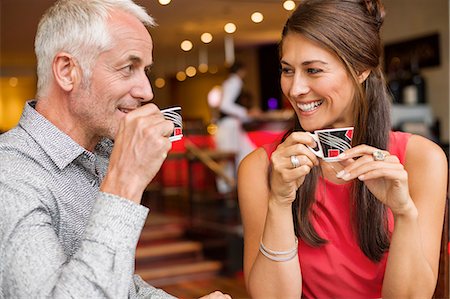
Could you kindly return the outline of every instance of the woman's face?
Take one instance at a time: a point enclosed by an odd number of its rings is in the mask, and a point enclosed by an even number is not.
[[[282,46],[281,69],[281,89],[293,107],[299,119],[302,128],[309,132],[320,129],[353,126],[353,111],[352,107],[353,97],[355,91],[352,79],[339,59],[332,53],[300,34],[294,33],[288,33],[283,40]]]

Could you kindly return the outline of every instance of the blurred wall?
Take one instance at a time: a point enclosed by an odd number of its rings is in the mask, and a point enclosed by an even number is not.
[[[427,86],[427,99],[432,108],[435,117],[441,121],[441,142],[449,143],[449,101],[450,97],[449,86],[449,0],[383,0],[386,10],[386,15],[385,22],[382,28],[382,37],[385,43],[392,43],[397,41],[401,41],[438,32],[440,36],[440,66],[436,67],[422,68],[421,73],[425,78]]]
[[[36,78],[33,76],[7,77],[0,76],[0,132],[6,131],[16,125],[18,122],[26,100],[33,98],[35,94],[36,82]]]
[[[441,65],[437,67],[426,68],[421,71],[427,82],[427,97],[432,108],[434,115],[441,121],[441,141],[449,143],[449,100],[450,96],[449,87],[450,82],[449,71],[449,0],[383,0],[387,11],[387,15],[382,31],[382,36],[385,43],[400,41],[436,32],[440,34]],[[221,83],[226,75],[223,69],[224,53],[209,53],[209,62],[219,68],[219,72],[214,74],[202,74],[181,82],[173,79],[176,74],[164,74],[164,70],[168,63],[155,58],[154,77],[164,76],[166,83],[164,87],[158,88],[152,83],[155,95],[155,102],[161,107],[177,104],[185,106],[184,115],[188,117],[208,119],[209,111],[206,102],[207,93],[213,86]],[[22,57],[16,57],[15,61],[9,58],[8,61],[14,61],[14,65],[8,66],[1,65],[2,69],[0,76],[0,130],[4,131],[12,127],[17,123],[25,100],[34,98],[36,81],[34,74],[34,62],[25,62]],[[254,47],[236,49],[236,59],[244,61],[249,67],[249,73],[246,79],[245,86],[256,100],[260,99],[259,79],[263,74],[259,74],[257,49]],[[174,59],[181,69],[185,63],[196,65],[198,57],[186,53],[185,57],[181,56]],[[10,83],[11,76],[15,76],[18,80],[14,88]],[[14,71],[24,66],[26,71]],[[9,72],[8,67],[13,71]],[[20,77],[17,73],[21,73]]]

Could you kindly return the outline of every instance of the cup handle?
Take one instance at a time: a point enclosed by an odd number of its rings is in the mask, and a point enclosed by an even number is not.
[[[320,145],[318,136],[315,134],[308,132],[305,133],[309,134],[316,142],[318,150],[316,150],[313,148],[307,145],[306,145],[317,157],[324,158],[324,156]]]

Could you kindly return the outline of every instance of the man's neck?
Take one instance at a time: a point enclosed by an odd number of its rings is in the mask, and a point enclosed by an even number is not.
[[[56,101],[52,101],[46,98],[42,98],[37,101],[35,109],[38,112],[59,129],[66,134],[82,147],[89,151],[93,152],[101,137],[87,136],[89,135],[87,131],[83,129],[83,126],[77,121],[73,117],[69,110],[67,105],[62,105]],[[65,99],[61,99],[61,101],[65,101]]]

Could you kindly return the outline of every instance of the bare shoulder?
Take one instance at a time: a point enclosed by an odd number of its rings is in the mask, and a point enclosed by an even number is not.
[[[260,147],[255,150],[246,156],[241,162],[239,166],[239,172],[245,172],[249,171],[263,168],[267,168],[269,161],[267,153],[264,149]]]
[[[443,203],[445,198],[448,180],[448,165],[446,155],[439,145],[423,137],[417,135],[413,135],[408,142],[404,167],[408,174],[410,193],[414,201],[418,204],[422,202],[426,203],[431,201]],[[426,204],[422,208],[427,209],[431,206]],[[443,205],[438,205],[443,208]]]
[[[448,167],[446,155],[445,154],[441,147],[432,141],[424,137],[417,135],[412,135],[407,145],[406,155],[406,159],[405,161],[407,166],[438,167],[442,166],[446,168]]]
[[[262,148],[258,148],[244,158],[241,162],[238,169],[238,194],[240,202],[244,201],[246,202],[256,200],[260,201],[262,198],[267,197],[268,191],[268,171],[270,163],[266,151]]]

